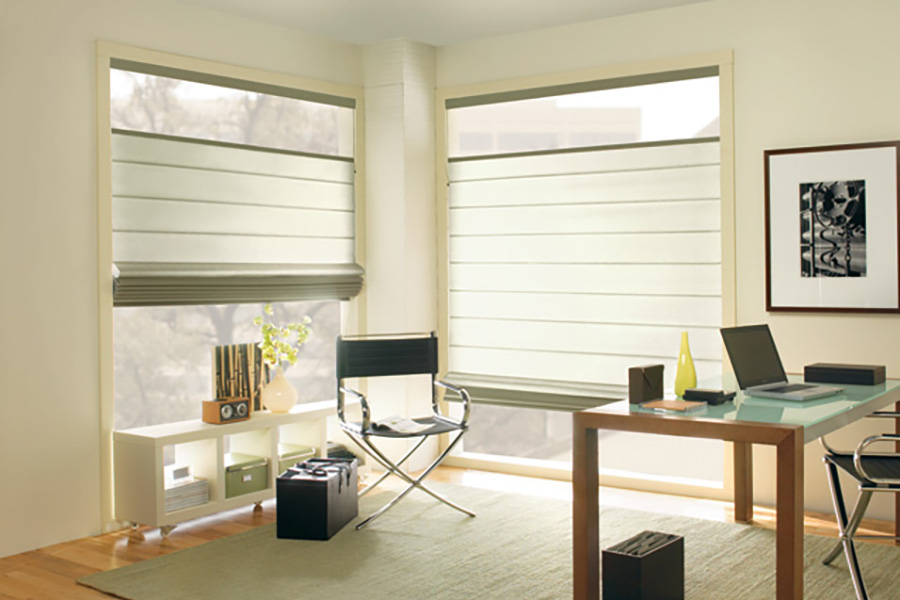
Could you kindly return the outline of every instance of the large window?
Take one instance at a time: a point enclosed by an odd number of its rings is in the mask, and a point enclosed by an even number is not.
[[[114,367],[115,425],[117,429],[199,418],[201,401],[213,398],[212,349],[218,345],[259,341],[259,331],[252,323],[265,302],[274,301],[275,322],[296,322],[309,315],[313,331],[296,365],[285,373],[297,388],[300,403],[334,398],[334,340],[340,332],[340,301],[354,296],[361,284],[362,270],[355,264],[353,166],[353,100],[123,61],[114,61],[110,74],[112,142],[113,267],[117,277],[114,298]]]
[[[664,363],[667,387],[672,388],[681,331],[687,331],[699,378],[718,375],[721,367],[722,280],[718,77],[714,68],[628,80],[597,82],[447,100],[449,207],[448,281],[449,379],[467,386],[480,404],[465,443],[465,452],[569,461],[571,428],[568,414],[559,411],[595,405],[598,398],[623,398],[627,391],[627,369],[634,365]],[[626,458],[648,452],[647,439],[621,434],[604,439],[601,467],[612,472],[632,472],[709,482],[722,481],[722,461],[701,461],[708,471],[674,470],[666,460],[648,468]],[[721,443],[701,441],[693,449],[680,442],[655,442],[651,452],[660,456],[721,455]]]

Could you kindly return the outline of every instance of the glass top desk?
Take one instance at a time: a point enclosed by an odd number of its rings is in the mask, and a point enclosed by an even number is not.
[[[574,596],[576,600],[599,600],[599,526],[598,429],[715,439],[733,442],[735,520],[748,523],[752,518],[752,444],[774,445],[776,449],[776,600],[801,600],[803,596],[803,471],[804,445],[878,410],[894,405],[900,412],[900,380],[890,380],[885,383],[873,386],[842,385],[844,393],[819,399],[800,402],[747,397],[739,391],[734,401],[684,414],[660,413],[621,401],[601,407],[573,413],[573,553]],[[702,381],[700,387],[738,389],[732,377]],[[792,376],[790,381],[802,381],[802,377]]]

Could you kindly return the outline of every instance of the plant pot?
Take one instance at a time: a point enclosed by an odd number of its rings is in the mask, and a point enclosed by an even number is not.
[[[284,375],[283,368],[279,366],[273,379],[262,388],[261,393],[261,399],[264,407],[273,413],[285,413],[290,411],[297,403],[297,392],[293,385]]]

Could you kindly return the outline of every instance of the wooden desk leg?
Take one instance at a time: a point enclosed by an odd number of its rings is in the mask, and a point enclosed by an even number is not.
[[[734,520],[739,523],[750,523],[753,518],[753,476],[752,453],[752,444],[743,442],[733,442],[734,511]]]
[[[584,427],[575,413],[573,420],[573,577],[575,600],[599,600],[599,520],[598,439],[597,430]]]
[[[797,428],[789,433],[777,446],[776,509],[776,600],[803,600],[803,497],[804,493],[803,436],[803,428]]]

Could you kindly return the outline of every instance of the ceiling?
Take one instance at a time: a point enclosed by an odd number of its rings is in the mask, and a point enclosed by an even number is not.
[[[481,38],[551,27],[701,2],[709,0],[176,0],[182,3],[232,14],[251,19],[285,26],[353,44],[364,45],[400,38],[440,46]]]

